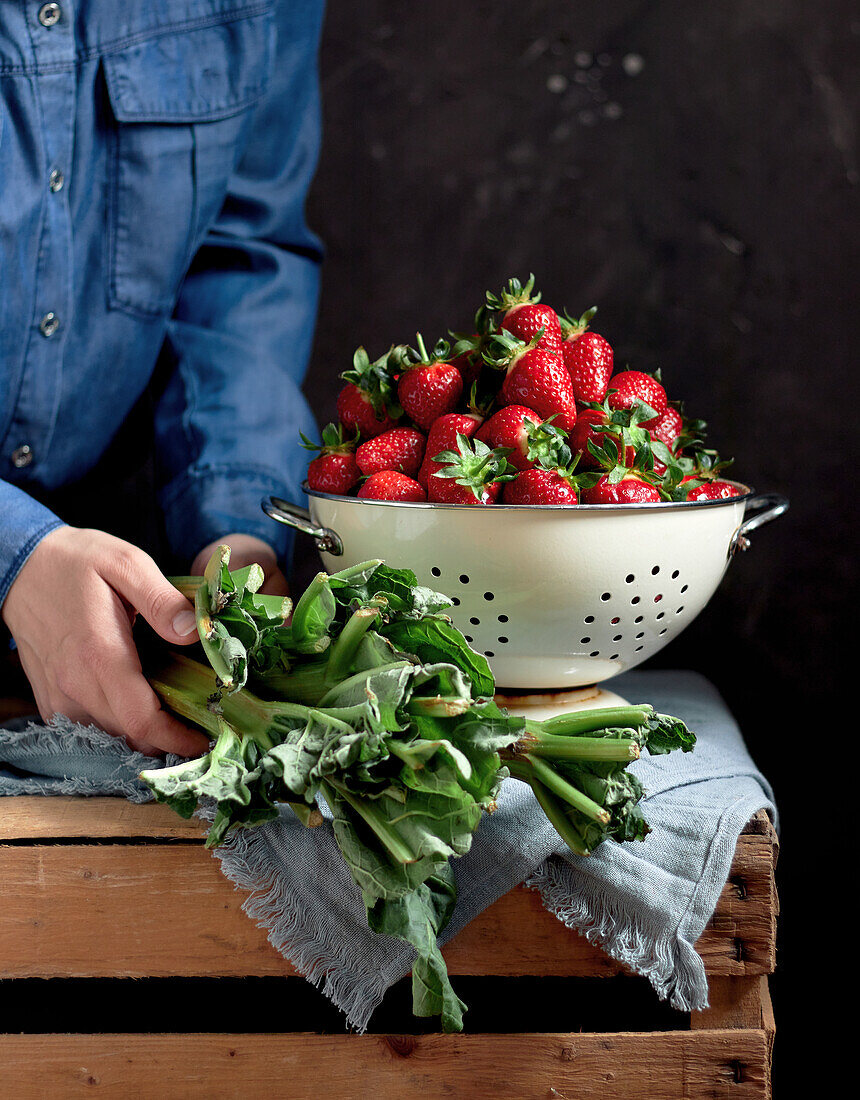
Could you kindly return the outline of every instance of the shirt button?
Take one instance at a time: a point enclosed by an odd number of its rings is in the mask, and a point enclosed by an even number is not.
[[[51,172],[49,178],[49,186],[51,191],[55,193],[60,191],[64,185],[64,175],[60,170],[55,168]]]
[[[38,18],[40,22],[44,27],[49,28],[55,26],[60,20],[62,13],[61,6],[57,3],[44,3],[38,13]]]
[[[39,328],[43,336],[49,338],[54,335],[59,327],[59,320],[54,312],[48,312],[42,318],[39,324]]]
[[[18,470],[26,467],[32,463],[34,456],[31,448],[28,444],[23,444],[14,451],[11,456],[12,463]]]

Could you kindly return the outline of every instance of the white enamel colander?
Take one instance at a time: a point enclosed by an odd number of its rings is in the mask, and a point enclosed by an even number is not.
[[[421,583],[453,597],[452,619],[474,647],[488,658],[500,689],[562,690],[600,683],[645,661],[678,635],[708,603],[734,554],[748,546],[747,534],[786,511],[789,501],[777,494],[758,494],[735,482],[742,495],[727,500],[676,503],[558,506],[474,506],[374,501],[309,491],[310,511],[269,496],[262,501],[263,509],[271,518],[312,535],[329,572],[375,557],[414,571]]]

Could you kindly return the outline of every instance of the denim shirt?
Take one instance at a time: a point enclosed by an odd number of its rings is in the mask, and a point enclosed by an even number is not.
[[[63,520],[38,501],[94,469],[158,369],[164,373],[153,411],[159,501],[171,552],[188,562],[207,543],[235,530],[258,535],[284,553],[287,536],[259,510],[262,492],[298,499],[304,464],[297,433],[315,433],[312,417],[299,389],[309,356],[318,296],[320,244],[304,223],[304,200],[316,165],[320,128],[316,61],[322,12],[319,0],[4,0],[0,4],[0,603],[37,542]]]

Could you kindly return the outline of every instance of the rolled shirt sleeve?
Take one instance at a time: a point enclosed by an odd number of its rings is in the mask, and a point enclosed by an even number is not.
[[[264,539],[285,558],[291,533],[265,517],[260,508],[260,495],[272,492],[299,501],[307,456],[300,446],[299,432],[315,435],[315,422],[300,389],[310,355],[319,291],[320,242],[305,224],[304,202],[317,162],[320,132],[317,56],[323,4],[277,4],[277,42],[272,81],[254,113],[252,129],[220,214],[193,259],[168,326],[162,360],[168,379],[156,406],[155,427],[162,508],[171,549],[178,558],[190,561],[202,547],[230,532],[241,531]]]
[[[41,540],[54,529],[62,525],[62,521],[48,509],[34,499],[21,489],[5,481],[0,481],[0,575],[0,608],[19,572]]]

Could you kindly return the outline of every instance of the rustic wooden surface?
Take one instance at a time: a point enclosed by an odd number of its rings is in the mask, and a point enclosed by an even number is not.
[[[0,928],[0,977],[118,977],[284,975],[295,971],[268,942],[266,934],[240,910],[244,896],[222,875],[217,860],[202,848],[200,823],[182,821],[166,808],[153,805],[135,806],[120,799],[6,798],[0,808],[0,877],[6,896]],[[479,915],[444,950],[450,973],[517,976],[600,976],[620,973],[622,967],[548,913],[536,892],[518,887]],[[767,820],[755,820],[739,839],[733,866],[712,922],[697,944],[710,976],[741,977],[768,973],[774,968],[774,835]]]
[[[768,1047],[764,1030],[716,1030],[699,1032],[373,1036],[292,1034],[288,1035],[0,1035],[3,1089],[17,1100],[97,1094],[101,1097],[140,1098],[172,1096],[185,1100],[288,1096],[293,1100],[318,1100],[322,1095],[342,1100],[389,1100],[492,1096],[494,1100],[630,1100],[635,1097],[650,1100],[762,1100],[768,1093]]]

